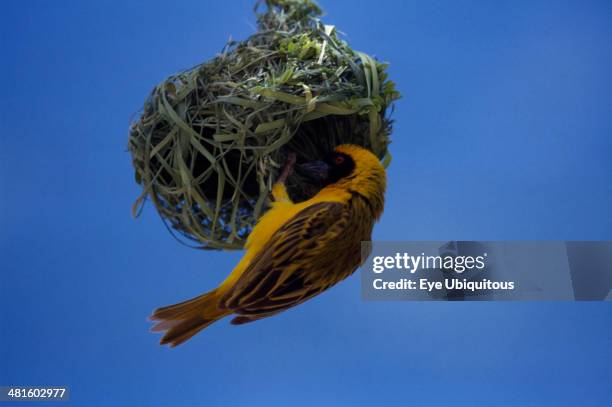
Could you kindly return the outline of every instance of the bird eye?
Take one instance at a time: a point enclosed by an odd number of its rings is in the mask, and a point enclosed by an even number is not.
[[[339,156],[335,157],[335,163],[336,165],[340,165],[344,163],[345,160],[343,156]]]

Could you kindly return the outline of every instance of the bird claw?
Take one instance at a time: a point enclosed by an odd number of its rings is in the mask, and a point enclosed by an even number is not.
[[[281,173],[277,180],[277,183],[282,183],[284,184],[287,178],[292,174],[294,165],[295,165],[296,161],[296,154],[292,152],[290,152],[287,157],[285,164]]]

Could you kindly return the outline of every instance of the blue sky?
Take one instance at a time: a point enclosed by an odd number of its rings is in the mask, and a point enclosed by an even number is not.
[[[604,405],[612,402],[612,305],[608,303],[460,303],[362,302],[357,275],[298,308],[271,319],[236,328],[223,321],[173,351],[157,345],[158,337],[148,332],[147,316],[155,307],[182,300],[214,287],[239,259],[240,253],[202,252],[178,245],[169,235],[150,205],[136,221],[129,210],[138,193],[126,147],[128,124],[153,86],[168,75],[215,56],[229,36],[244,38],[255,29],[251,1],[219,2],[196,1],[171,3],[158,1],[46,2],[7,2],[0,18],[2,98],[0,108],[0,385],[70,385],[73,405],[252,406],[268,405],[327,406],[388,405]],[[390,62],[390,71],[404,97],[396,107],[386,212],[375,231],[376,240],[517,239],[612,239],[612,136],[612,2],[601,1],[533,1],[497,2],[475,1],[322,1],[329,22],[345,33],[352,46]]]

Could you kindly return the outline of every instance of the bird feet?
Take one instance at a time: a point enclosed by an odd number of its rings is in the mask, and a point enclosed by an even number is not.
[[[272,189],[272,197],[275,202],[292,202],[287,192],[285,185],[286,180],[291,174],[296,161],[296,154],[292,152],[288,154],[285,164],[281,173],[277,179],[275,184]]]
[[[292,152],[290,152],[287,157],[287,159],[284,166],[282,171],[276,182],[282,184],[284,184],[289,176],[292,174],[294,166],[296,162],[296,154]]]

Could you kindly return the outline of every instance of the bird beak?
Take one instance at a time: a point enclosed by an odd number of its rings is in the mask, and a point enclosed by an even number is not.
[[[312,161],[306,163],[300,164],[296,167],[297,171],[300,175],[303,175],[312,180],[319,181],[325,181],[328,176],[329,168],[328,164],[322,161]]]

